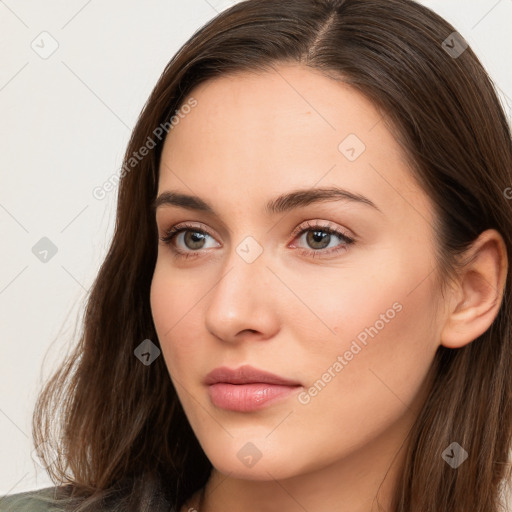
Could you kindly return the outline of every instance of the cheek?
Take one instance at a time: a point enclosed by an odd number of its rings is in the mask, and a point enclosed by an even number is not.
[[[157,262],[150,289],[150,302],[153,319],[162,350],[163,355],[170,373],[177,375],[181,369],[185,368],[198,349],[198,344],[192,341],[198,339],[190,329],[198,322],[193,322],[194,314],[192,307],[199,301],[193,287],[187,286],[187,281],[181,273],[169,268],[164,264]],[[191,333],[187,338],[187,332]]]
[[[402,261],[398,254],[396,258],[382,259],[382,264],[372,274],[354,271],[359,280],[345,280],[343,290],[338,293],[335,301],[325,299],[321,302],[327,324],[333,325],[337,336],[332,343],[321,343],[318,335],[315,352],[310,360],[307,392],[300,397],[305,408],[310,408],[309,418],[329,415],[329,421],[325,422],[326,435],[369,439],[404,414],[416,409],[416,402],[421,400],[424,382],[439,343],[439,331],[435,316],[436,291],[433,274],[425,279],[430,267],[425,259]]]

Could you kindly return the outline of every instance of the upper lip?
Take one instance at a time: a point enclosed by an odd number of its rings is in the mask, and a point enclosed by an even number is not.
[[[299,382],[290,380],[279,376],[253,367],[249,365],[245,365],[235,369],[231,369],[227,367],[220,367],[213,370],[207,375],[204,381],[205,384],[210,385],[218,383],[240,384],[259,383],[265,383],[278,385],[297,386],[301,384]]]

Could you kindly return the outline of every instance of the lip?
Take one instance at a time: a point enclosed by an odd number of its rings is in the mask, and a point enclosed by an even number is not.
[[[262,383],[289,386],[298,386],[302,384],[299,382],[290,380],[279,376],[253,367],[249,365],[245,365],[235,369],[231,369],[227,367],[219,367],[210,372],[205,378],[204,383],[208,385],[219,383],[240,384],[245,384]]]
[[[208,386],[209,397],[214,405],[223,409],[241,412],[253,411],[267,406],[277,401],[283,400],[302,386],[299,382],[285,378],[247,365],[234,369],[223,367],[216,368],[207,375],[203,383]]]

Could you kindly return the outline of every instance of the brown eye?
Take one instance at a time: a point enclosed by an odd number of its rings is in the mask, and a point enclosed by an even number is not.
[[[325,249],[329,244],[331,238],[331,234],[321,230],[317,230],[315,231],[308,231],[307,234],[306,239],[309,246],[315,249]]]
[[[172,249],[177,257],[183,256],[184,257],[198,256],[201,250],[209,247],[204,247],[210,237],[214,241],[214,239],[209,233],[204,230],[200,229],[196,226],[185,224],[179,224],[181,225],[174,226],[167,230],[164,236],[160,237],[160,239],[165,245],[169,245]]]
[[[198,231],[183,230],[182,232],[184,233],[183,240],[187,248],[194,250],[202,249],[204,244],[206,234],[202,232]]]
[[[355,243],[355,240],[340,231],[329,226],[313,225],[308,223],[306,228],[299,231],[295,237],[298,239],[304,238],[306,246],[310,249],[303,249],[298,246],[300,253],[312,257],[328,255],[336,253],[342,250],[346,250],[350,244]],[[338,238],[338,243],[335,242]]]

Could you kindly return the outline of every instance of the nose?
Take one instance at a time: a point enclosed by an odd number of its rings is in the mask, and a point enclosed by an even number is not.
[[[267,266],[267,261],[264,251],[256,260],[249,262],[238,254],[234,246],[231,254],[219,276],[219,279],[208,296],[209,300],[205,320],[208,331],[221,340],[228,342],[238,342],[245,338],[258,339],[268,339],[275,335],[279,328],[279,282]],[[281,296],[283,292],[281,284]]]

